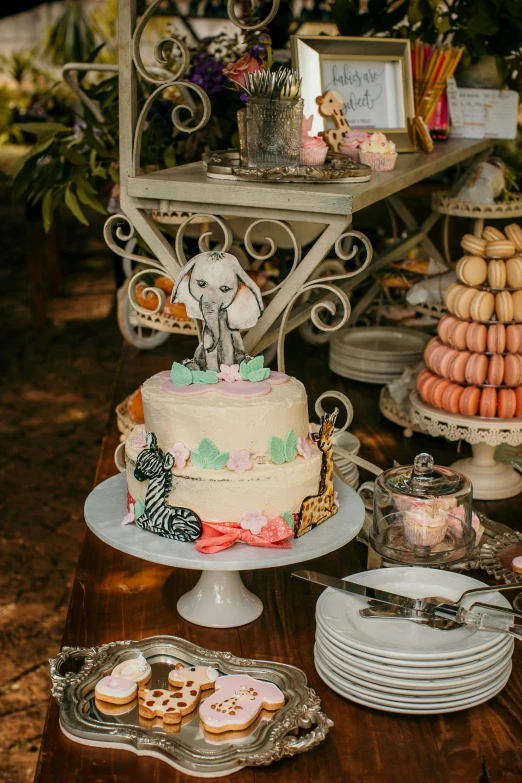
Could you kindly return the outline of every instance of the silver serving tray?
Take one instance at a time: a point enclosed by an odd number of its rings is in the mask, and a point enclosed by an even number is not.
[[[61,729],[71,740],[92,746],[116,748],[159,758],[187,774],[199,777],[219,777],[237,771],[246,766],[267,765],[282,758],[309,750],[323,741],[333,723],[322,711],[319,698],[307,685],[307,677],[301,669],[282,663],[238,658],[231,653],[211,651],[174,636],[154,636],[138,641],[116,641],[97,647],[64,647],[56,657],[50,659],[52,693],[59,705]],[[257,678],[273,682],[285,693],[285,705],[273,714],[265,713],[249,730],[212,737],[204,732],[200,724],[198,710],[181,722],[179,730],[166,731],[160,721],[152,726],[139,716],[137,703],[123,714],[101,712],[96,704],[94,689],[96,682],[123,660],[134,657],[139,649],[152,667],[152,682],[148,687],[167,688],[168,673],[176,662],[214,666],[223,674],[246,673]]]
[[[234,149],[203,153],[203,160],[208,178],[264,182],[311,183],[315,184],[328,183],[346,183],[350,184],[369,181],[371,177],[371,170],[369,166],[355,161],[347,156],[337,153],[329,152],[324,165],[318,166],[304,165],[263,168],[245,167],[241,165],[240,152]]]

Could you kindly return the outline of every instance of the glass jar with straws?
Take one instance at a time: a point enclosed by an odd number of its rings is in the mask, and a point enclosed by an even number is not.
[[[258,71],[246,75],[245,88],[248,96],[246,107],[246,126],[248,158],[248,167],[265,168],[284,166],[297,166],[299,162],[300,146],[302,133],[303,101],[300,96],[301,81],[296,72],[287,68],[281,68],[274,72],[266,71]]]

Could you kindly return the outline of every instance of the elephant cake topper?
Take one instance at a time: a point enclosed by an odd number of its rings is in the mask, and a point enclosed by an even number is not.
[[[201,341],[193,358],[183,363],[188,369],[198,371],[219,371],[221,365],[231,366],[244,362],[247,358],[239,330],[249,328],[255,325],[263,311],[263,304],[260,290],[242,267],[235,256],[221,251],[207,251],[197,255],[188,262],[177,278],[171,297],[171,303],[183,303],[190,317],[204,320]]]

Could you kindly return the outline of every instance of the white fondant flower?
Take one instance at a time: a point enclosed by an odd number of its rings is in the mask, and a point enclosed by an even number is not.
[[[334,490],[334,505],[339,508],[340,507],[340,503],[338,499],[338,491],[336,490]]]
[[[227,462],[227,468],[232,471],[242,473],[252,468],[252,462],[250,458],[250,452],[247,450],[237,450],[231,449],[229,452],[229,458]]]
[[[140,429],[138,433],[131,441],[131,445],[135,448],[142,448],[146,446],[146,434],[145,429]]]
[[[135,519],[134,514],[134,503],[130,503],[129,506],[129,511],[124,517],[121,524],[126,525],[134,523]]]
[[[218,379],[230,383],[243,380],[239,371],[239,364],[234,364],[230,366],[224,364],[220,364],[220,371],[217,375]]]
[[[297,452],[306,460],[310,459],[312,452],[310,443],[307,437],[303,437],[297,436]]]
[[[249,530],[253,535],[258,535],[264,527],[268,524],[268,520],[263,514],[261,508],[255,508],[244,512],[243,511],[241,525],[242,529]]]
[[[183,442],[178,441],[171,447],[166,451],[174,457],[174,466],[179,469],[184,468],[190,456],[190,451]]]

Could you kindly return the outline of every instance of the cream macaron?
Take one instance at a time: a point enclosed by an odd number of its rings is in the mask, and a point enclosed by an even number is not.
[[[447,308],[451,314],[456,315],[455,306],[455,299],[466,287],[459,283],[455,283],[450,285],[446,292],[445,297],[445,301]]]
[[[495,310],[495,297],[490,291],[475,291],[475,295],[472,300],[470,305],[469,314],[472,320],[483,322],[489,321],[491,318]]]
[[[513,321],[514,312],[513,301],[511,293],[508,291],[500,291],[495,298],[495,310],[498,321],[506,323]]]
[[[515,291],[512,295],[513,311],[514,319],[517,321],[522,321],[522,290],[518,290],[520,291]]]
[[[478,256],[464,256],[457,264],[456,269],[457,277],[463,282],[469,285],[474,286],[482,285],[488,276],[488,265],[484,259]]]
[[[518,252],[522,252],[522,228],[518,224],[514,223],[509,225],[505,229],[505,234],[508,239],[513,242]]]
[[[488,242],[490,241],[507,239],[503,232],[496,228],[492,226],[486,226],[482,232],[482,238]]]
[[[516,253],[516,247],[512,241],[505,239],[500,239],[487,242],[485,254],[487,258],[510,258]]]
[[[471,234],[466,234],[462,237],[461,246],[468,254],[484,257],[487,244],[487,241],[479,237],[477,237]]]
[[[506,263],[501,259],[494,259],[489,261],[487,268],[487,276],[489,285],[493,288],[498,289],[505,289],[507,276],[506,273]]]
[[[505,262],[507,283],[510,288],[518,289],[522,289],[522,257],[518,256],[514,256]]]
[[[474,320],[480,320],[472,315],[471,312],[472,305],[478,294],[490,293],[482,291],[478,292],[475,288],[463,287],[461,291],[457,292],[456,296],[454,297],[453,304],[456,315],[464,319],[469,319],[470,317]],[[494,295],[488,294],[492,297]]]

